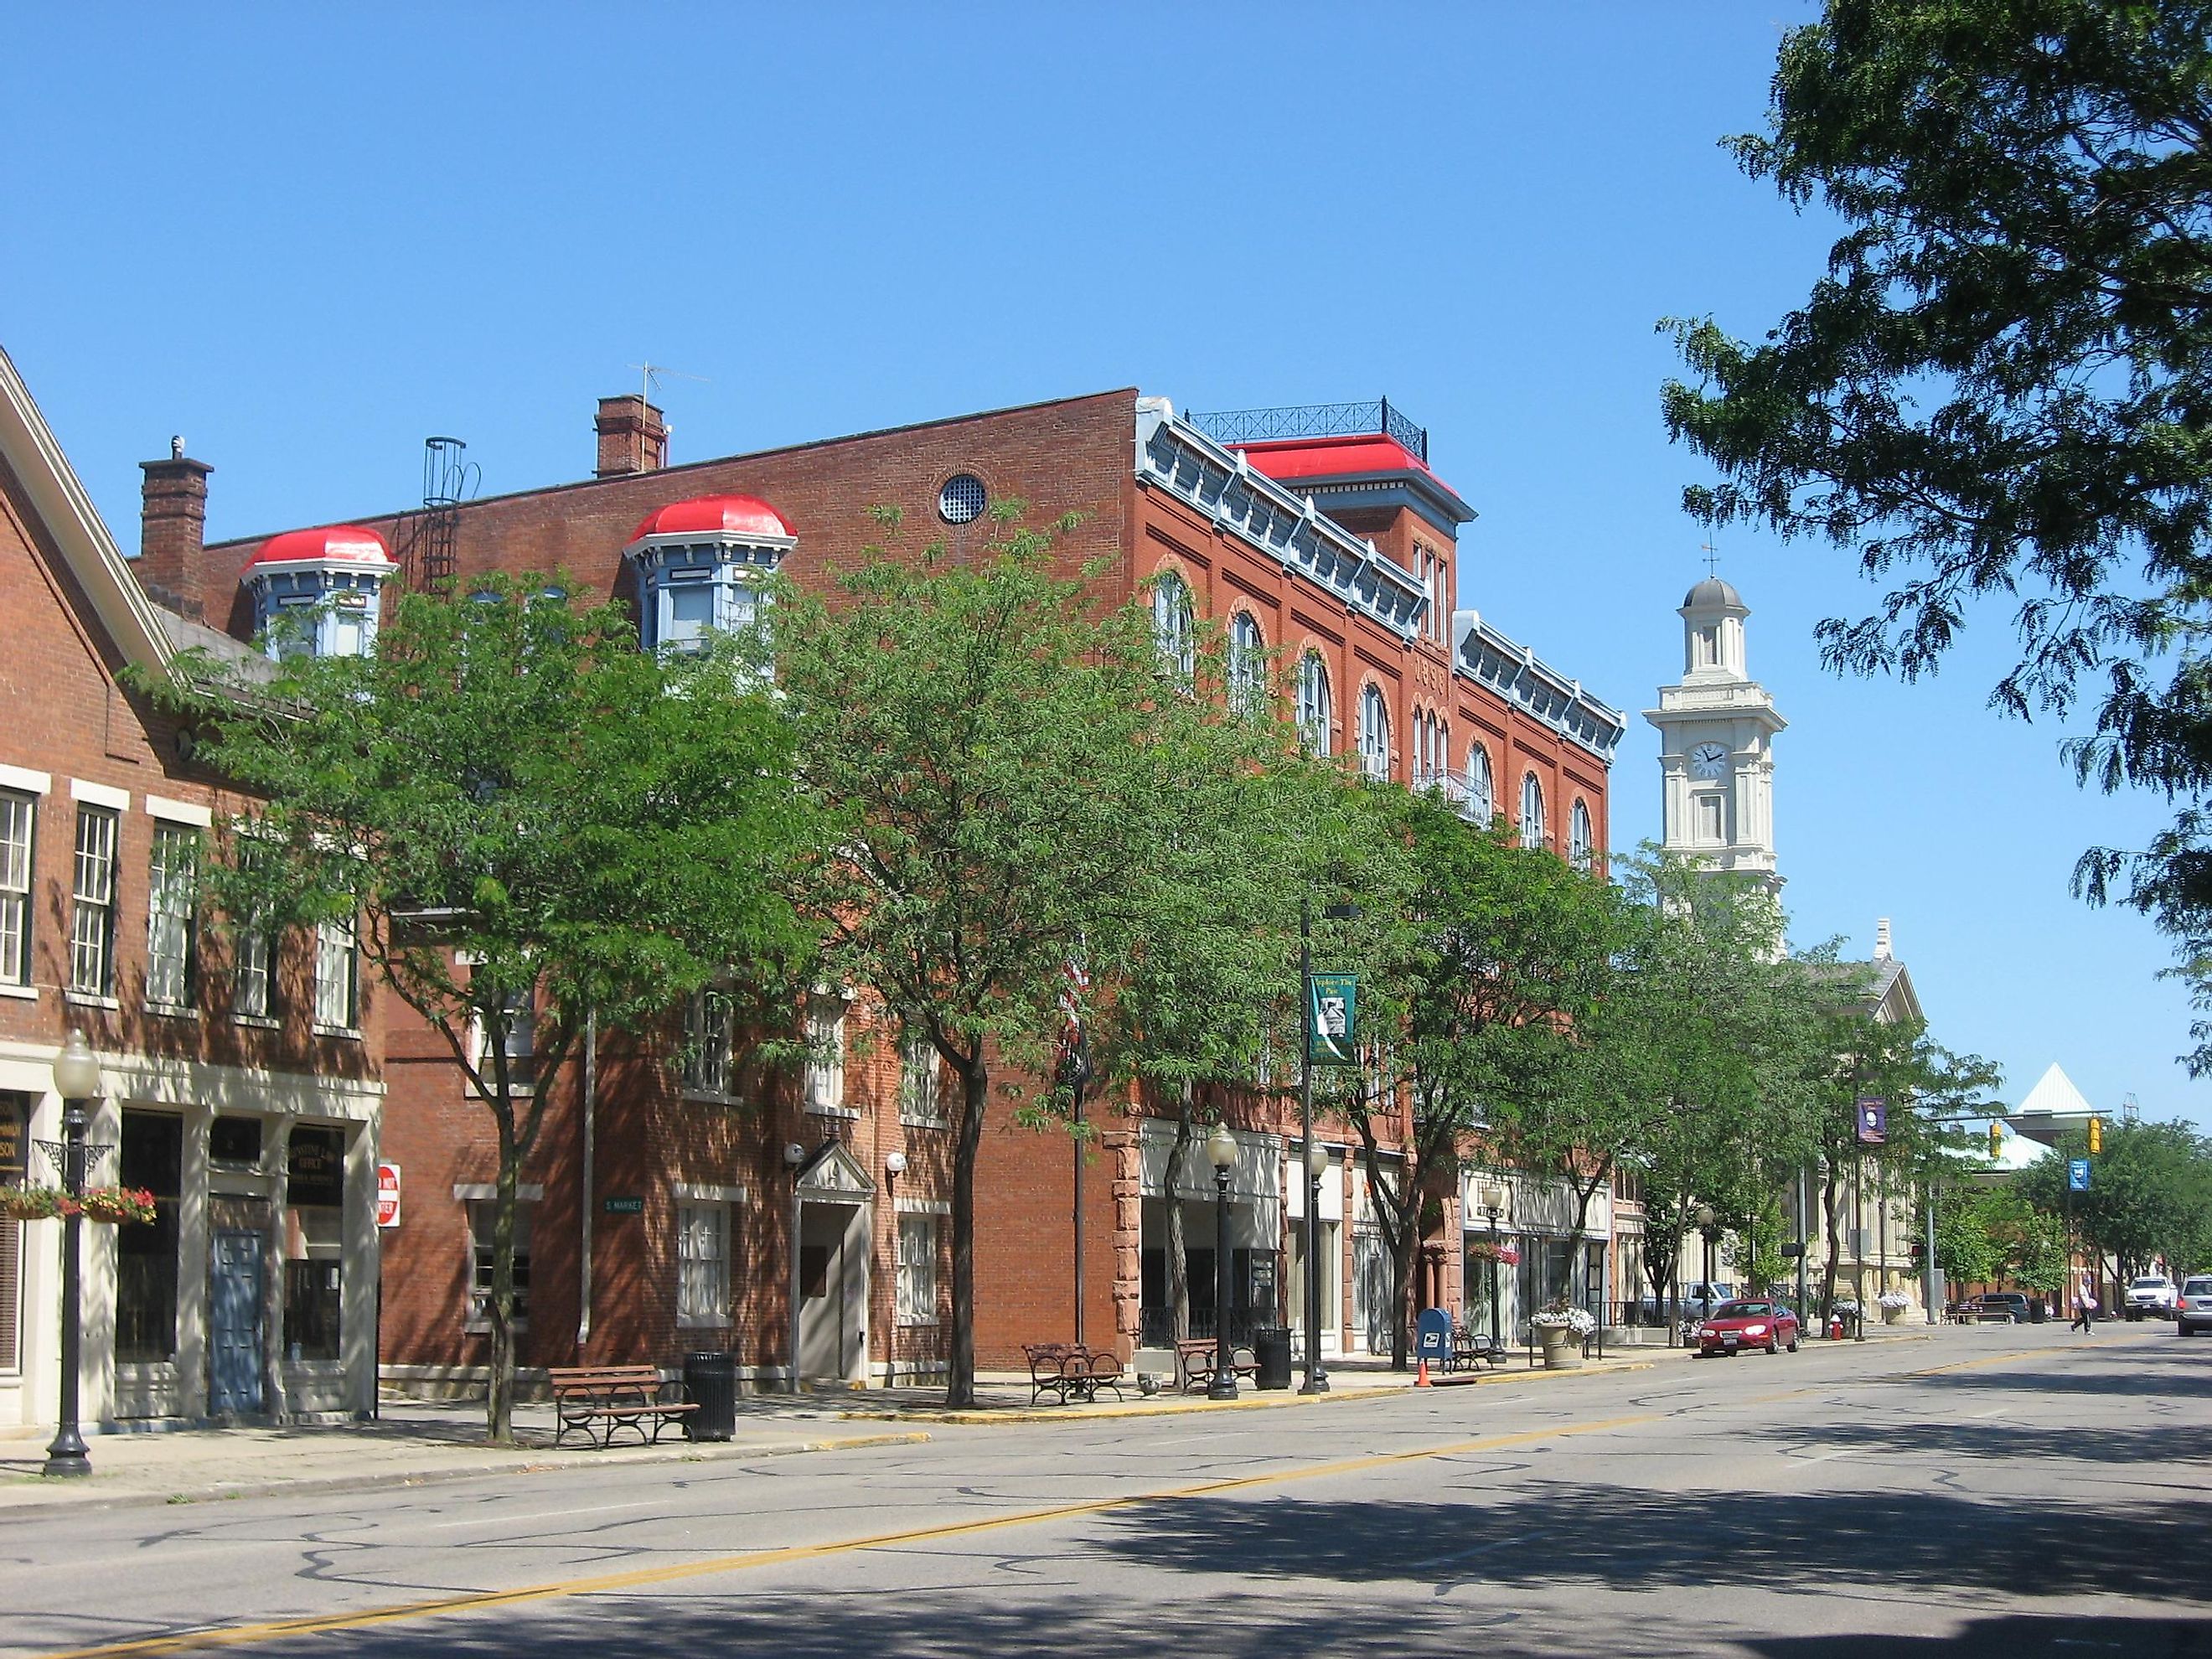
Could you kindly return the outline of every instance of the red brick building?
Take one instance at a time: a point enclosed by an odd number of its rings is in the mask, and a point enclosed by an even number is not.
[[[0,353],[0,609],[9,629],[0,664],[0,1183],[53,1186],[59,1175],[37,1146],[63,1136],[51,1065],[68,1030],[82,1031],[100,1060],[103,1084],[91,1115],[92,1183],[151,1188],[158,1203],[154,1224],[85,1226],[82,1406],[86,1422],[222,1415],[295,1417],[373,1407],[377,1246],[372,1202],[381,1099],[376,998],[353,975],[351,939],[263,936],[240,949],[210,925],[195,896],[195,875],[212,823],[246,805],[193,766],[189,736],[120,678],[127,665],[156,675],[190,646],[236,653],[236,643],[149,598],[114,544],[9,360]],[[52,1422],[58,1409],[61,1222],[0,1218],[0,1427]],[[148,465],[149,572],[180,538],[196,546],[205,468],[178,459]]]
[[[1606,845],[1607,769],[1620,717],[1456,602],[1456,533],[1474,514],[1425,465],[1425,436],[1384,405],[1291,422],[1302,435],[1256,436],[1236,416],[1195,422],[1128,389],[675,467],[659,412],[635,396],[599,404],[598,477],[587,482],[368,519],[343,533],[378,538],[398,556],[402,581],[559,571],[588,595],[635,604],[649,641],[669,641],[747,603],[744,572],[770,566],[809,583],[884,538],[870,508],[899,507],[909,543],[981,544],[988,501],[1018,496],[1036,521],[1079,514],[1059,552],[1069,571],[1096,564],[1109,600],[1146,593],[1168,643],[1198,615],[1220,623],[1237,653],[1273,652],[1313,741],[1392,777],[1446,789],[1479,811],[1502,811],[1566,857],[1599,858]],[[941,1364],[951,1133],[940,1109],[936,1066],[906,1053],[865,987],[811,1011],[823,1060],[788,1074],[762,1074],[720,1052],[726,1015],[705,998],[650,1044],[602,1040],[592,1065],[540,1082],[556,1094],[526,1180],[528,1363],[672,1358],[688,1347],[732,1347],[751,1382],[803,1375],[862,1382]],[[1088,1244],[1081,1316],[1088,1338],[1134,1351],[1148,1340],[1165,1151],[1137,1114],[1115,1109],[1088,1158],[1079,1223],[1070,1144],[998,1121],[987,1133],[978,1176],[977,1346],[984,1365],[1006,1363],[1022,1342],[1068,1337],[1078,1321],[1072,1243],[1079,1224]],[[494,1160],[485,1118],[438,1039],[397,1010],[386,1046],[386,1156],[404,1171],[404,1218],[387,1237],[382,1349],[387,1376],[427,1386],[475,1371],[489,1348],[472,1305]],[[1300,1155],[1269,1098],[1245,1110],[1235,1191],[1242,1285],[1284,1249],[1285,1162]],[[1360,1349],[1384,1313],[1360,1303],[1360,1194],[1343,1179],[1341,1134],[1322,1201],[1329,1231],[1331,1347]],[[246,638],[264,609],[238,585],[259,539],[188,550],[175,568],[181,598]]]

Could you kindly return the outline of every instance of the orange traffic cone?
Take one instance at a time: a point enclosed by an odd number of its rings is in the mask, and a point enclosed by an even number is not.
[[[1419,1357],[1416,1382],[1414,1385],[1417,1388],[1430,1388],[1433,1386],[1430,1378],[1425,1354]]]

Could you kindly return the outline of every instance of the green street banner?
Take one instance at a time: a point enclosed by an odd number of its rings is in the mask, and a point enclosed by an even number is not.
[[[1353,1066],[1357,1065],[1355,1017],[1356,975],[1346,974],[1314,975],[1311,979],[1309,1018],[1310,1064],[1321,1066]]]

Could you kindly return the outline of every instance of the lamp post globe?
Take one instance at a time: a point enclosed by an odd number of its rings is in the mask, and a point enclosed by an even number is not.
[[[99,1092],[100,1076],[98,1059],[81,1031],[71,1029],[52,1064],[52,1074],[57,1094],[65,1102],[81,1101],[95,1097]]]
[[[82,1321],[81,1216],[73,1211],[64,1217],[59,1395],[57,1434],[48,1448],[44,1474],[57,1477],[88,1476],[92,1469],[79,1421]],[[63,1190],[72,1198],[81,1197],[85,1188],[87,1103],[99,1093],[100,1080],[99,1061],[81,1031],[71,1030],[52,1065],[56,1091],[63,1100],[64,1147],[61,1170]]]
[[[1230,1327],[1231,1285],[1229,1238],[1229,1185],[1238,1150],[1237,1140],[1225,1124],[1217,1124],[1206,1144],[1206,1155],[1215,1171],[1217,1194],[1215,1318],[1216,1327],[1216,1351],[1214,1371],[1206,1392],[1209,1400],[1232,1400],[1237,1397]]]
[[[1712,1315],[1714,1297],[1712,1278],[1716,1212],[1709,1204],[1700,1204],[1694,1216],[1704,1242],[1704,1273],[1699,1299],[1703,1317],[1710,1318]]]

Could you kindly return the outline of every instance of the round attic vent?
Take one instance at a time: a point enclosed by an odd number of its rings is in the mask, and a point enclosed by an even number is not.
[[[940,516],[946,523],[957,526],[968,524],[979,517],[986,508],[988,495],[983,482],[972,474],[963,472],[948,478],[940,489],[938,508]]]

